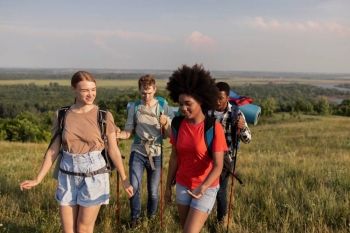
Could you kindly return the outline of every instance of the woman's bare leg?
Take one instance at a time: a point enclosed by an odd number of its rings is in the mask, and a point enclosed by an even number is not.
[[[63,232],[66,233],[77,233],[77,228],[76,226],[78,213],[79,211],[79,206],[77,205],[73,205],[75,206],[60,206],[59,208],[59,212],[61,220],[61,224]]]
[[[181,225],[182,229],[184,228],[187,217],[190,207],[189,205],[185,205],[177,204],[178,208],[178,211]]]
[[[199,233],[203,226],[209,215],[209,214],[198,210],[193,208],[190,208],[187,216],[185,225],[183,229],[183,233],[194,233],[198,232]]]
[[[81,206],[79,207],[79,211],[77,221],[77,232],[82,233],[93,233],[95,222],[96,220],[101,206],[99,205],[97,206],[85,207]]]

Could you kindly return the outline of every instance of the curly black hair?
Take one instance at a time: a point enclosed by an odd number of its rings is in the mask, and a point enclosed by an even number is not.
[[[168,81],[166,89],[169,91],[169,96],[171,100],[177,103],[179,102],[179,95],[182,94],[190,95],[192,97],[197,101],[201,103],[202,109],[215,109],[219,95],[219,91],[215,83],[215,79],[211,77],[210,72],[204,69],[205,68],[201,65],[196,64],[192,67],[184,65],[173,72]]]

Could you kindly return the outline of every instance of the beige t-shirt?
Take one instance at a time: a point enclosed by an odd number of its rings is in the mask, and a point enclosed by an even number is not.
[[[88,152],[97,151],[102,151],[104,148],[104,143],[101,137],[100,131],[98,125],[98,107],[96,106],[88,112],[84,113],[76,113],[68,109],[65,116],[65,125],[62,134],[62,146],[64,150],[70,153],[75,154],[84,154]],[[106,135],[116,132],[116,128],[112,114],[108,111],[107,118],[107,124]],[[58,128],[58,111],[56,111],[51,131],[54,134]]]

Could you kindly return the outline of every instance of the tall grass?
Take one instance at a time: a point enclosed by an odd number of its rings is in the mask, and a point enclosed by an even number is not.
[[[260,124],[251,128],[253,140],[250,144],[241,146],[238,154],[237,167],[237,174],[245,181],[245,186],[240,186],[237,181],[234,185],[234,196],[229,232],[350,232],[350,168],[350,129],[349,118],[337,117],[321,117],[301,116],[294,118],[278,115],[273,118],[262,119]],[[33,189],[24,191],[19,191],[19,183],[26,179],[34,178],[40,168],[43,158],[43,154],[47,145],[0,142],[1,153],[0,166],[0,232],[60,232],[60,222],[58,212],[58,205],[54,199],[56,182],[49,173],[41,184]],[[111,178],[111,196],[110,205],[102,207],[96,223],[95,232],[126,232],[129,219],[129,203],[125,193],[121,190],[121,225],[117,225],[117,206],[116,173]],[[181,232],[179,226],[176,206],[166,208],[163,214],[163,227],[161,230],[159,215],[155,219],[148,220],[145,214],[147,194],[143,181],[141,226],[130,232]],[[218,227],[215,223],[215,209],[201,232],[226,232],[226,227]],[[167,164],[170,153],[169,142],[164,147],[164,152],[163,189],[167,172]],[[121,146],[122,152],[127,158],[124,163],[127,169],[127,162],[131,140],[126,140]]]

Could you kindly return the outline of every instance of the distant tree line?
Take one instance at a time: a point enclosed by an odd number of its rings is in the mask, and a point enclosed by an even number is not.
[[[63,71],[41,70],[42,71],[34,70],[23,70],[22,72],[18,71],[4,71],[0,72],[0,80],[24,80],[28,79],[43,80],[70,80],[73,72],[71,70],[67,71]],[[96,79],[111,80],[128,80],[133,79],[138,80],[142,76],[148,74],[147,72],[127,72],[119,71],[121,72],[109,71],[111,72],[105,71],[104,72],[98,71],[90,71]],[[167,72],[158,72],[153,75],[156,79],[167,78],[171,75],[169,71]]]
[[[48,142],[51,136],[51,128],[54,112],[61,107],[70,105],[74,103],[74,96],[69,87],[65,86],[60,86],[56,83],[51,83],[47,86],[36,86],[34,83],[26,85],[4,85],[0,86],[0,140],[31,142]],[[287,84],[283,85],[279,84],[257,85],[247,84],[249,85],[232,87],[232,90],[239,95],[248,96],[253,99],[253,104],[259,105],[262,109],[262,116],[271,116],[276,113],[281,112],[288,112],[292,114],[302,113],[307,114],[350,116],[350,92],[333,89],[326,89],[311,85],[291,84]],[[140,99],[139,93],[131,89],[105,88],[98,88],[96,102],[100,107],[108,109],[113,115],[117,126],[123,128],[125,124],[127,115],[126,108],[128,102],[132,102]],[[331,96],[343,97],[345,100],[340,104],[334,104],[329,102],[327,98]],[[170,106],[176,106],[168,97],[166,91],[156,92],[156,95],[166,98]]]

